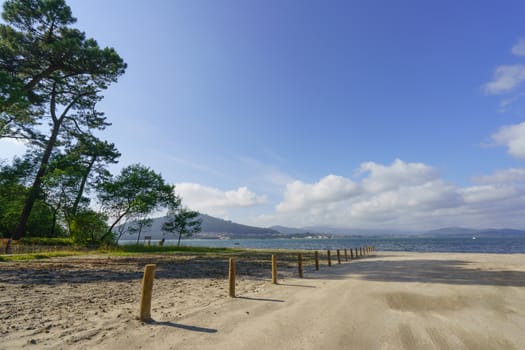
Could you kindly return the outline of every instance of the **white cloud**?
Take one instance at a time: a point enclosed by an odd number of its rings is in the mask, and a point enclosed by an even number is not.
[[[176,193],[180,195],[183,199],[184,204],[194,210],[213,215],[217,215],[224,216],[229,209],[244,208],[260,205],[267,202],[267,197],[258,195],[251,191],[246,187],[240,187],[234,190],[226,191],[222,191],[218,189],[194,183],[180,183],[176,185]]]
[[[517,43],[512,48],[512,53],[517,56],[525,56],[525,38],[520,38]]]
[[[279,224],[302,227],[312,225],[320,225],[336,227],[363,228],[426,229],[449,226],[488,227],[496,227],[511,226],[525,228],[525,220],[522,214],[525,209],[525,169],[512,169],[502,170],[493,175],[477,178],[481,185],[462,187],[447,182],[440,178],[434,168],[422,163],[407,163],[396,159],[391,165],[384,165],[372,162],[363,163],[357,172],[365,177],[356,182],[348,178],[334,175],[327,176],[314,183],[306,183],[298,180],[288,184],[282,200],[276,207],[275,213],[259,217],[259,224],[268,225]]]
[[[340,201],[348,198],[354,195],[358,194],[359,190],[357,185],[351,180],[340,176],[332,175],[328,175],[315,184],[309,184],[299,181],[295,181],[287,185],[284,195],[284,200],[277,206],[277,210],[283,212],[300,210],[308,206]]]
[[[525,65],[518,64],[516,65],[504,65],[497,67],[494,73],[494,76],[492,81],[484,85],[484,89],[485,93],[490,94],[501,94],[506,93],[511,91],[519,85],[525,80]]]
[[[525,158],[525,121],[519,124],[503,126],[494,134],[491,137],[497,145],[502,145],[507,147],[509,154],[515,157],[520,158]]]
[[[359,176],[353,179],[332,174],[313,182],[292,180],[283,188],[282,200],[271,209],[266,197],[257,194],[245,187],[227,191],[192,183],[177,184],[176,190],[183,198],[186,205],[202,212],[221,217],[229,217],[235,221],[263,226],[282,225],[295,227],[322,226],[355,228],[420,230],[451,226],[478,227],[508,227],[525,228],[525,169],[501,169],[490,175],[474,177],[472,186],[460,186],[450,183],[439,177],[438,171],[430,165],[422,163],[408,163],[398,159],[389,164],[370,162],[362,163],[356,171]],[[250,218],[243,217],[248,211],[254,216]]]
[[[472,180],[474,183],[483,184],[513,183],[521,183],[525,182],[525,169],[521,168],[511,168],[509,169],[497,170],[494,174],[490,175],[481,176],[473,177]]]
[[[363,185],[366,190],[370,192],[376,192],[383,191],[401,186],[410,185],[416,185],[423,184],[429,181],[437,178],[437,173],[433,168],[421,163],[406,163],[398,159],[396,159],[392,164],[387,166],[372,162],[361,163],[358,173],[369,173],[369,176],[363,180]]]
[[[484,185],[480,186],[474,186],[459,190],[463,197],[465,203],[470,204],[474,203],[476,204],[492,202],[497,201],[503,200],[507,200],[515,196],[519,195],[523,192],[518,188],[513,186],[503,185]]]

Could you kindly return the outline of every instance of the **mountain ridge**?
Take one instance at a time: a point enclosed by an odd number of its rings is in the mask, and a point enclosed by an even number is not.
[[[497,228],[478,229],[459,227],[447,227],[430,230],[414,231],[400,230],[347,228],[322,226],[313,226],[298,228],[276,225],[269,227],[259,227],[241,224],[204,214],[199,214],[202,221],[202,231],[192,237],[196,238],[209,239],[233,238],[237,239],[244,238],[289,238],[293,237],[297,238],[314,236],[326,238],[346,236],[405,236],[436,237],[451,236],[464,237],[468,236],[485,237],[518,236],[525,235],[525,230],[521,230],[509,228],[495,229]],[[149,236],[155,240],[169,237],[169,234],[164,234],[161,229],[165,217],[158,217],[153,219],[151,227],[144,228],[141,233],[141,237]],[[137,239],[137,235],[126,233],[120,238],[124,240],[130,240]],[[133,222],[128,224],[132,226]]]

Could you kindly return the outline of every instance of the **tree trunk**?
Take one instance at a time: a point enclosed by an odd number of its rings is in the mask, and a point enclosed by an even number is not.
[[[52,225],[51,228],[50,236],[53,237],[54,237],[56,226],[58,210],[59,210],[59,207],[55,208],[57,209],[53,209]]]
[[[108,229],[106,233],[101,237],[101,241],[102,241],[111,234],[113,229],[120,221],[123,218],[128,214],[129,210],[129,207],[125,212],[118,216],[117,220],[114,221]]]
[[[177,242],[177,247],[180,247],[181,238],[182,236],[182,232],[179,232],[178,243]]]
[[[136,243],[137,245],[139,244],[142,228],[142,226],[139,222],[138,226],[139,225],[138,235]]]
[[[79,204],[82,198],[82,197],[88,177],[94,164],[96,160],[96,156],[93,156],[88,166],[84,175],[83,176],[81,181],[79,190],[76,197],[71,211],[73,217],[74,216],[75,216],[77,212]]]
[[[27,222],[34,204],[41,189],[42,180],[47,171],[47,167],[58,136],[62,119],[60,122],[54,125],[51,136],[48,142],[37,173],[32,186],[30,190],[18,223],[11,238],[14,240],[19,240],[22,236],[25,230]],[[6,253],[11,253],[11,239],[6,247]]]

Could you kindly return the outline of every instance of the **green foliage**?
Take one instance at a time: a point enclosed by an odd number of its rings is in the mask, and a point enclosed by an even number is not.
[[[41,151],[34,180],[28,193],[17,226],[13,235],[15,239],[21,237],[25,230],[30,215],[50,169],[50,163],[58,147],[74,145],[75,141],[92,138],[92,130],[102,130],[109,125],[103,113],[97,111],[97,103],[103,98],[101,92],[125,72],[126,64],[113,48],[100,48],[95,40],[87,38],[83,32],[69,26],[76,21],[64,0],[9,0],[4,3],[2,16],[6,24],[0,24],[0,72],[0,83],[0,137],[8,137],[27,140]],[[63,197],[53,204],[56,216],[58,208],[63,208]],[[81,196],[74,196],[74,205],[78,207],[79,200],[82,196],[82,191],[77,191]],[[49,126],[49,130],[45,130],[41,125]],[[64,189],[66,184],[62,183]]]
[[[201,231],[201,225],[202,221],[199,217],[199,212],[189,210],[185,208],[171,208],[162,227],[162,230],[167,233],[178,234],[178,242],[177,246],[180,246],[180,242],[182,237],[188,237],[192,235]]]
[[[108,227],[106,223],[107,217],[105,214],[99,213],[89,209],[77,213],[72,219],[71,226],[71,237],[74,242],[81,244],[90,244],[111,243],[113,240],[113,235],[106,235]]]
[[[102,183],[99,187],[98,193],[98,197],[103,209],[111,218],[112,222],[108,230],[108,235],[113,229],[121,220],[140,219],[144,218],[149,214],[162,208],[171,207],[178,207],[181,199],[174,194],[174,186],[166,183],[160,174],[156,173],[148,167],[138,164],[134,164],[122,169],[119,175]]]
[[[22,184],[25,180],[31,167],[28,160],[23,160],[19,158],[15,160],[11,166],[5,165],[0,167],[0,233],[3,233],[4,237],[10,237],[14,231],[18,222],[26,197],[28,193],[28,188]],[[38,196],[36,200],[32,211],[26,226],[26,236],[31,237],[43,237],[51,235],[53,224],[53,212],[49,206],[44,201],[42,196]],[[54,235],[59,236],[64,234],[63,229],[57,228]]]

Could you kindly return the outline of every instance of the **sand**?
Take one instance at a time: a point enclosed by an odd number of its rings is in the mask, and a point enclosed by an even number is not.
[[[134,257],[120,258],[92,257],[58,258],[48,262],[0,263],[0,349],[288,349],[525,349],[525,255],[375,252],[373,256],[327,267],[325,263],[317,273],[308,265],[302,280],[290,263],[281,267],[278,286],[270,283],[268,264],[239,257],[238,267],[237,298],[227,298],[227,264],[225,259],[208,257]],[[153,294],[152,323],[143,323],[137,319],[142,267],[153,260],[158,265]]]

